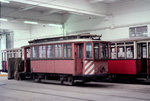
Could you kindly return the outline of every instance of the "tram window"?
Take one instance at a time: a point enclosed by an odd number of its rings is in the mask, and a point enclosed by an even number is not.
[[[30,49],[26,49],[27,58],[30,58]]]
[[[46,46],[39,46],[39,58],[46,58]]]
[[[92,58],[92,44],[91,43],[87,43],[86,46],[86,58]]]
[[[124,46],[118,46],[118,58],[122,59],[125,58],[125,53]]]
[[[117,57],[116,52],[116,48],[115,47],[111,47],[111,59],[116,59]]]
[[[34,46],[33,48],[32,46],[32,58],[37,59],[38,57],[38,46]]]
[[[106,48],[108,48],[106,43],[101,43],[101,58],[104,58],[102,59],[107,58],[108,58],[108,49]]]
[[[127,46],[126,49],[126,54],[127,56],[126,57],[130,59],[130,58],[134,58],[134,50],[133,46]]]
[[[21,52],[22,50],[22,55],[21,53],[22,57],[22,60],[24,60],[24,48],[22,48]],[[32,52],[32,54],[33,54],[33,53]]]
[[[47,48],[47,58],[53,58],[54,54],[53,53],[53,45],[48,45]]]
[[[72,58],[72,44],[64,44],[64,58]]]
[[[58,44],[60,45],[55,45],[55,57],[57,58],[61,58],[62,56],[62,45]]]
[[[13,51],[11,53],[13,59],[15,57],[15,53]]]
[[[21,57],[21,52],[20,49],[17,53],[19,58]]]
[[[97,59],[99,58],[99,45],[100,44],[96,43],[94,45],[94,58]]]
[[[138,58],[141,58],[141,44],[138,44],[137,49],[138,49],[137,54],[138,54]]]

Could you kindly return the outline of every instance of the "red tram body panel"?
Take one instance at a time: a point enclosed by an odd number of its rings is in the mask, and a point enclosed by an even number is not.
[[[142,63],[138,60],[108,60],[108,65],[109,73],[112,74],[128,74],[135,75],[141,71],[140,68],[140,64]]]
[[[74,60],[31,60],[31,72],[38,73],[55,73],[66,74],[70,74],[74,75],[76,73],[75,70],[75,65]]]

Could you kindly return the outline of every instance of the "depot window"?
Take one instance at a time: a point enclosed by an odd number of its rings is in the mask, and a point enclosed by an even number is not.
[[[59,45],[55,45],[55,57],[58,58],[62,58],[62,45],[58,44]]]
[[[108,48],[107,43],[101,43],[101,58],[103,59],[108,58]]]
[[[87,43],[86,46],[86,58],[92,58],[92,43]]]
[[[99,58],[99,43],[95,43],[94,46],[94,58],[97,59]]]
[[[38,57],[38,46],[34,46],[33,48],[32,46],[32,57],[33,59],[37,59]]]
[[[72,58],[72,44],[64,44],[64,58]]]
[[[148,36],[148,30],[147,26],[139,26],[137,27],[130,27],[129,30],[130,37],[137,37],[144,36]]]
[[[53,58],[54,54],[53,49],[54,51],[54,49],[53,45],[48,45],[47,48],[47,58]]]
[[[46,58],[46,46],[39,46],[39,58]]]

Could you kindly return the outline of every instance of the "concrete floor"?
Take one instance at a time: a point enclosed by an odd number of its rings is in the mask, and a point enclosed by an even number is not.
[[[107,83],[97,83],[93,82],[78,86],[63,86],[58,84],[46,83],[39,83],[31,81],[23,81],[9,80],[8,81],[6,77],[0,77],[0,101],[150,101],[150,85],[134,84],[127,84]]]

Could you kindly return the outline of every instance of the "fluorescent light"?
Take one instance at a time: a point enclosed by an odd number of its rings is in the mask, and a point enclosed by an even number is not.
[[[8,21],[8,19],[2,18],[0,18],[0,21]]]
[[[48,24],[49,26],[56,27],[62,27],[62,25],[60,24]]]
[[[0,0],[0,2],[5,3],[10,3],[10,1],[8,0]]]
[[[24,23],[29,24],[38,24],[38,22],[28,21],[24,21]]]

